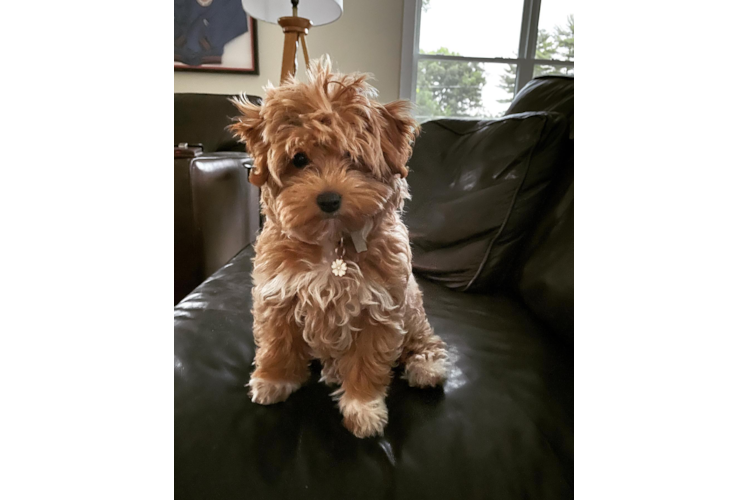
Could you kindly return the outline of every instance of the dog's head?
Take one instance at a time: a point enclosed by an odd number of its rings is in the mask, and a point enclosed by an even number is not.
[[[417,132],[417,125],[410,113],[410,102],[398,101],[383,105],[374,100],[375,90],[366,82],[367,74],[338,74],[331,71],[329,58],[312,63],[308,83],[287,80],[279,87],[267,89],[267,95],[261,106],[253,105],[245,99],[235,99],[234,103],[242,114],[230,128],[247,146],[247,151],[255,158],[249,181],[258,186],[263,186],[262,198],[266,217],[278,224],[287,235],[312,243],[336,234],[360,230],[368,221],[400,208],[408,190],[404,180],[408,172],[406,163],[411,153],[411,143]]]

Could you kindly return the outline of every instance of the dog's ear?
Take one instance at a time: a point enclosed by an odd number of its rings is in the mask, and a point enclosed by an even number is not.
[[[260,114],[261,107],[250,102],[245,95],[230,99],[241,113],[241,116],[235,118],[235,122],[228,127],[235,135],[239,139],[246,144],[247,152],[254,158],[254,165],[249,174],[249,181],[256,186],[261,186],[266,182],[268,177],[267,158],[267,144],[265,144],[262,136],[264,127]]]
[[[412,152],[412,144],[419,131],[418,124],[412,116],[412,104],[405,100],[398,100],[382,106],[381,113],[384,119],[384,124],[381,136],[382,151],[386,162],[393,174],[400,174],[403,179],[409,174],[406,164]]]

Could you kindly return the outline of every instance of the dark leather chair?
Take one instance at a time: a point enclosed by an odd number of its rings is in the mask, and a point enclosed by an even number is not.
[[[573,497],[573,147],[568,128],[573,114],[573,79],[545,78],[532,81],[532,92],[520,93],[513,106],[520,111],[491,122],[440,120],[424,124],[409,165],[413,199],[405,210],[414,247],[414,268],[424,294],[424,306],[434,329],[448,343],[452,364],[444,389],[413,390],[396,374],[387,398],[389,422],[382,437],[357,439],[344,428],[328,387],[318,382],[319,366],[314,364],[312,380],[283,403],[270,406],[254,405],[245,394],[254,354],[250,293],[253,250],[248,246],[175,307],[175,494],[180,499],[306,498],[321,499],[568,499]],[[551,105],[565,99],[569,107],[547,111]]]
[[[253,242],[260,223],[258,189],[247,182],[247,170],[250,160],[242,144],[238,143],[226,127],[238,113],[226,95],[194,94],[174,94],[175,119],[174,202],[175,259],[174,304],[178,302],[249,243]],[[258,102],[260,98],[251,98]]]

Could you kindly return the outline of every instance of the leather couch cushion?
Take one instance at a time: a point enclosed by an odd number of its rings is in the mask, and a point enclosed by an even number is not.
[[[415,143],[408,177],[413,198],[406,207],[405,219],[410,231],[413,248],[413,268],[421,275],[451,288],[463,291],[487,291],[500,289],[505,285],[521,242],[533,220],[549,186],[555,175],[558,161],[567,145],[567,121],[561,113],[529,112],[516,114],[492,121],[473,121],[449,119],[436,120],[423,124],[421,134]]]
[[[200,94],[193,93],[179,94],[174,93],[174,145],[181,143],[202,144],[204,152],[228,151],[245,152],[245,146],[237,141],[232,133],[225,129],[239,113],[235,107],[228,99],[234,96],[228,95]],[[248,96],[250,100],[258,104],[262,102],[260,98],[255,96]]]
[[[519,303],[507,297],[459,293],[421,279],[425,309],[436,332],[448,343],[453,363],[445,389],[415,390],[397,376],[388,395],[389,421],[382,438],[357,439],[344,428],[329,387],[317,382],[320,367],[316,367],[311,381],[283,403],[270,406],[253,405],[245,393],[254,354],[251,310],[251,249],[247,248],[200,286],[175,308],[175,497],[182,499],[310,498],[407,499],[499,498],[504,499],[570,499],[573,495],[573,350],[555,335],[550,333]]]

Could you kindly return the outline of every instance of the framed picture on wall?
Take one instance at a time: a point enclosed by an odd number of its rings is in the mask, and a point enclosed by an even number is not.
[[[174,0],[174,38],[175,42],[174,71],[227,72],[259,75],[257,40],[257,21],[248,16],[243,9],[241,0]]]

